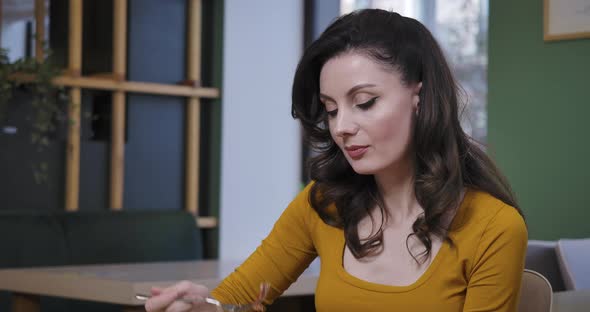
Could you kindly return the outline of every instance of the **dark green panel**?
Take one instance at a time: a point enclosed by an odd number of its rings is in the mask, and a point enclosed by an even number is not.
[[[221,129],[222,99],[207,99],[202,101],[201,126],[201,145],[200,166],[201,170],[200,181],[200,199],[199,204],[200,210],[203,214],[219,217],[220,178],[221,154]],[[224,0],[209,0],[202,3],[203,16],[202,55],[202,79],[205,86],[222,89],[223,22]],[[203,230],[205,258],[218,258],[218,228],[214,229]]]
[[[563,237],[590,237],[590,197],[587,190],[590,178],[590,143],[586,136],[590,131],[590,75],[590,39],[544,42],[543,37],[543,1],[533,0],[514,1],[504,0],[490,1],[489,34],[489,91],[488,114],[490,151],[511,182],[527,218],[530,239],[555,239]]]

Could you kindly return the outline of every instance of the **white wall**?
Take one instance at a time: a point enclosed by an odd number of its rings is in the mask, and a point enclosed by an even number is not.
[[[257,0],[253,1],[235,0],[226,0],[224,6],[223,78],[222,95],[222,126],[220,224],[220,260],[242,260],[248,256],[268,233],[279,215],[298,192],[300,185],[300,138],[299,126],[290,114],[292,80],[298,60],[302,53],[303,19],[303,0]]]

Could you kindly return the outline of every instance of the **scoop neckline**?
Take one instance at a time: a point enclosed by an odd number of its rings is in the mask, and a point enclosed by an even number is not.
[[[424,284],[434,273],[442,261],[450,251],[451,247],[448,241],[443,241],[440,248],[431,263],[418,279],[409,285],[390,285],[371,282],[355,276],[348,272],[344,267],[344,253],[346,246],[344,236],[342,236],[341,246],[339,254],[339,264],[337,267],[337,273],[340,278],[349,284],[353,286],[375,292],[391,293],[396,292],[406,292],[417,288]],[[450,229],[455,228],[456,224],[464,212],[465,208],[471,200],[473,195],[471,190],[466,189],[464,196],[454,217],[449,226]]]

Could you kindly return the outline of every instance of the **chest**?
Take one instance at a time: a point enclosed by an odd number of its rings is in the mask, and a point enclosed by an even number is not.
[[[342,258],[342,264],[345,271],[355,277],[372,283],[395,286],[407,286],[417,281],[426,271],[438,253],[442,245],[442,241],[435,237],[431,237],[431,241],[432,245],[429,254],[426,254],[426,249],[423,243],[414,235],[410,235],[412,231],[408,230],[387,230],[383,232],[383,242],[381,252],[372,256],[356,259],[348,247],[344,247]]]
[[[392,286],[383,282],[395,281],[399,285],[399,277],[382,279],[377,275],[358,276],[358,272],[352,273],[348,272],[341,266],[341,270],[322,265],[322,268],[315,295],[316,311],[320,312],[327,311],[363,311],[367,312],[398,311],[432,311],[443,312],[450,311],[457,312],[462,311],[465,300],[467,283],[459,275],[455,274],[456,268],[444,268],[440,264],[435,274],[429,271],[423,274],[413,283],[401,286]],[[376,283],[367,279],[372,277],[378,282]],[[444,269],[445,273],[439,274]]]
[[[427,265],[416,268],[414,262],[405,245],[405,236],[388,236],[393,233],[386,233],[385,248],[381,254],[370,261],[357,260],[346,251],[344,233],[341,229],[326,226],[321,240],[315,242],[321,262],[321,268],[315,298],[317,311],[414,311],[462,311],[467,283],[464,258],[446,243],[437,243],[433,248],[433,261],[428,261]],[[399,250],[406,250],[405,254]]]

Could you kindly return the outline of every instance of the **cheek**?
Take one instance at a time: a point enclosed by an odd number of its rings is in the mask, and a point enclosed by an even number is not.
[[[403,94],[398,97],[392,97],[384,100],[390,105],[383,105],[379,107],[380,109],[375,111],[372,119],[367,123],[367,127],[371,127],[373,133],[374,139],[386,144],[387,145],[398,145],[401,143],[406,141],[411,131],[412,121],[415,115],[412,103],[412,96]]]
[[[379,142],[390,149],[398,150],[403,149],[408,145],[411,138],[412,117],[410,113],[404,111],[403,113],[393,114],[385,118],[381,118],[371,123],[373,138],[375,141]]]

